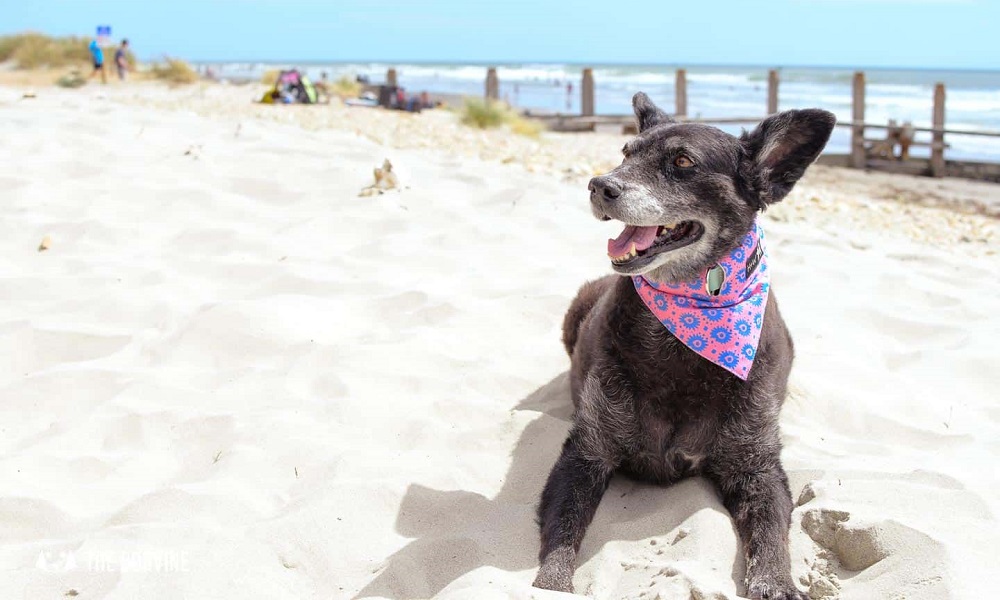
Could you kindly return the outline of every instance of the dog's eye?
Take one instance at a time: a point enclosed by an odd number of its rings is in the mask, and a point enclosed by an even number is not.
[[[680,155],[675,158],[673,162],[675,166],[682,168],[689,168],[694,166],[694,162],[688,157],[684,155]]]
[[[629,149],[627,145],[624,145],[621,151],[624,157],[624,158],[628,158],[630,154]]]

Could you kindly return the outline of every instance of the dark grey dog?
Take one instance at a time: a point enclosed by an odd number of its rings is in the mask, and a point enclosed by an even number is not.
[[[540,570],[533,584],[537,587],[571,592],[577,551],[612,476],[616,472],[662,484],[700,473],[715,483],[734,521],[747,557],[746,586],[751,599],[806,599],[791,579],[788,539],[792,503],[787,477],[780,462],[779,415],[793,358],[793,345],[772,291],[767,298],[756,357],[745,381],[687,348],[664,327],[641,300],[630,278],[613,275],[585,284],[567,312],[562,337],[572,361],[570,380],[575,411],[573,427],[544,489],[538,511],[541,530]],[[596,217],[641,226],[672,224],[650,248],[611,263],[620,275],[644,275],[648,280],[671,283],[700,277],[747,236],[759,211],[784,197],[825,146],[836,120],[830,112],[812,109],[782,112],[765,120],[756,129],[737,138],[710,126],[675,123],[640,92],[632,100],[641,133],[624,147],[624,162],[614,170],[589,182],[591,208]]]

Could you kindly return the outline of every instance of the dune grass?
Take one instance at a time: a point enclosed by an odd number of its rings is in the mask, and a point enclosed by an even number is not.
[[[164,61],[153,65],[150,71],[154,79],[163,81],[174,84],[186,84],[193,83],[199,80],[199,75],[188,63],[180,59],[168,57],[164,57]]]
[[[507,126],[512,132],[529,137],[538,137],[544,129],[539,122],[530,120],[523,117],[504,103],[477,98],[470,98],[465,100],[460,116],[461,122],[469,126],[483,129],[487,129]]]
[[[88,48],[89,39],[74,36],[60,37],[53,37],[34,32],[26,32],[0,37],[0,62],[11,61],[18,69],[36,69],[46,67],[61,67],[90,62],[91,58]]]
[[[498,102],[475,98],[470,98],[465,100],[461,116],[461,123],[482,129],[494,128],[499,127],[508,121],[510,111],[507,106]]]
[[[355,79],[345,75],[330,84],[329,89],[330,94],[341,98],[355,98],[359,96],[364,86]]]

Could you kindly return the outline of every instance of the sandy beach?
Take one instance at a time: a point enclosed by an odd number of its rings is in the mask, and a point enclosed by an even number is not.
[[[157,599],[329,598],[550,599],[574,597],[529,587],[538,565],[535,502],[569,428],[572,409],[560,333],[562,315],[581,283],[610,272],[604,244],[621,228],[594,220],[587,205],[586,180],[618,163],[624,137],[607,134],[525,136],[466,128],[448,110],[409,114],[342,106],[259,106],[257,86],[198,85],[176,89],[147,83],[65,89],[0,86],[0,225],[0,408],[0,598]],[[793,576],[815,599],[992,598],[1000,536],[998,364],[1000,331],[1000,186],[967,181],[923,179],[814,167],[788,198],[763,215],[773,280],[797,353],[782,419],[784,458],[796,504],[790,538]],[[615,478],[584,541],[574,583],[581,598],[689,600],[738,598],[743,591],[743,558],[730,518],[708,481],[693,478],[666,489]],[[370,197],[357,196],[385,158],[393,162],[402,188]]]

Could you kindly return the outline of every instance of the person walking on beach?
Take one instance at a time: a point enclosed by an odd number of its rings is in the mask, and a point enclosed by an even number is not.
[[[120,80],[125,81],[129,66],[127,52],[128,51],[129,43],[127,39],[123,39],[115,54],[115,61],[119,78]]]
[[[101,75],[102,83],[107,83],[107,77],[104,68],[104,59],[103,52],[96,40],[92,40],[89,45],[88,48],[92,56],[94,68],[89,77],[91,80],[99,71]]]

